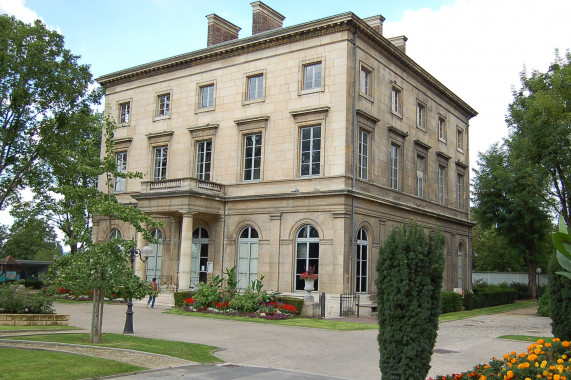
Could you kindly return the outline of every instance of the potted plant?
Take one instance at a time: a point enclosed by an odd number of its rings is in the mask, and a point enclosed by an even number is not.
[[[310,295],[312,290],[314,290],[314,282],[318,277],[318,276],[315,272],[315,266],[309,266],[306,272],[301,273],[299,277],[305,281],[304,291],[305,289],[308,293],[308,295]]]

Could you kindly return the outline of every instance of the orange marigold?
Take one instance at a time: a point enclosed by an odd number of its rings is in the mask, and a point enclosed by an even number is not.
[[[563,341],[562,344],[562,346],[566,348],[569,347],[570,343],[569,341]]]

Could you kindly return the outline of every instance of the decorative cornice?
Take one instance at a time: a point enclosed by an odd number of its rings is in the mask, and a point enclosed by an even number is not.
[[[360,18],[351,12],[345,13],[304,23],[289,27],[276,29],[244,38],[225,42],[192,52],[134,67],[105,75],[96,79],[99,84],[106,88],[114,85],[170,72],[182,69],[199,64],[234,56],[245,54],[255,51],[330,34],[348,30],[352,32],[358,31],[359,39],[364,38],[370,41],[372,45],[389,55],[398,64],[457,106],[466,114],[468,119],[477,115],[476,111],[436,79],[386,38]]]
[[[468,165],[464,163],[459,160],[458,159],[455,163],[457,167],[458,166],[464,169],[467,169],[468,167]]]
[[[431,148],[432,147],[418,139],[415,139],[414,142],[417,145],[427,150],[430,150]]]
[[[330,108],[329,106],[321,106],[323,107],[318,107],[306,108],[295,110],[290,111],[290,114],[294,117],[301,116],[299,115],[304,115],[320,113],[325,113],[329,112]]]
[[[270,115],[260,115],[262,116],[257,116],[246,118],[234,120],[235,125],[240,125],[250,123],[254,123],[259,122],[266,121],[270,119]]]
[[[404,131],[393,126],[390,125],[386,128],[390,131],[388,132],[392,132],[404,138],[408,137],[408,132]]]
[[[451,156],[450,156],[445,153],[441,151],[436,151],[436,154],[441,157],[447,160],[450,160]]]
[[[380,119],[369,113],[361,109],[357,109],[356,111],[357,115],[376,123],[380,121]]]

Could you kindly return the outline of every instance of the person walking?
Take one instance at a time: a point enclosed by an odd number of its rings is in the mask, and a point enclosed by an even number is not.
[[[156,297],[158,293],[158,285],[156,281],[156,278],[153,278],[149,285],[152,289],[151,293],[150,294],[149,299],[147,303],[147,309],[151,304],[151,308],[154,308],[155,302]]]

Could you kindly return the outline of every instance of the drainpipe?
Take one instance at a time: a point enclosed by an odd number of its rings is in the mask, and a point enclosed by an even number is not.
[[[353,114],[353,138],[352,145],[353,143],[352,156],[352,184],[351,188],[352,192],[351,199],[351,251],[350,274],[350,293],[354,295],[355,289],[355,211],[355,194],[354,194],[356,186],[356,159],[357,137],[357,97],[358,85],[357,76],[358,72],[357,47],[357,39],[359,28],[356,27],[354,35],[354,72],[353,85],[354,89]]]

